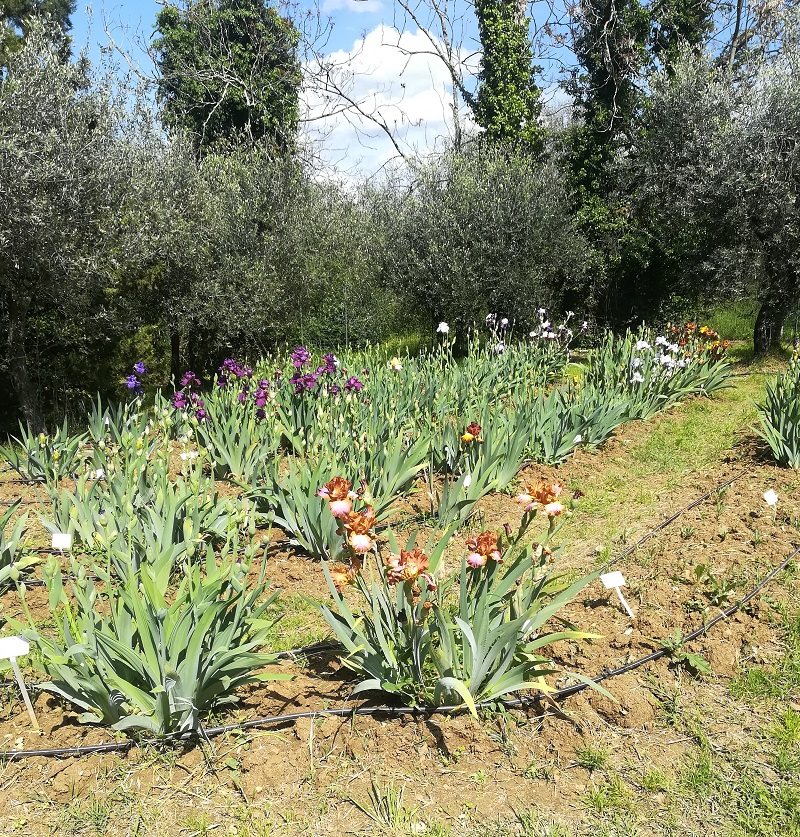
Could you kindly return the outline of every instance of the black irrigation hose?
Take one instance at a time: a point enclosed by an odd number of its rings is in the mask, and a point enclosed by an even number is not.
[[[797,547],[778,565],[766,575],[759,584],[738,602],[721,612],[714,618],[683,638],[683,644],[694,640],[708,632],[710,628],[739,610],[757,595],[800,554],[800,547]],[[611,677],[627,673],[647,663],[658,659],[669,654],[671,649],[661,648],[642,658],[638,659],[616,669],[605,672],[591,681],[597,683]],[[549,694],[554,699],[566,697],[576,693],[588,687],[589,683],[578,683]],[[511,708],[516,705],[522,706],[531,699],[525,698],[517,698],[503,703]],[[532,700],[541,700],[541,696],[536,695]]]
[[[379,716],[396,717],[402,716],[423,717],[462,714],[468,710],[463,704],[456,706],[390,707],[386,706],[366,706],[305,711],[253,719],[248,721],[205,729],[200,731],[137,742],[130,740],[69,748],[56,748],[37,750],[13,750],[0,753],[0,760],[16,760],[36,756],[50,758],[124,752],[135,746],[160,744],[166,741],[188,741],[256,728],[285,725],[301,719],[327,717]],[[719,622],[729,617],[754,598],[800,553],[798,546],[762,579],[760,583],[737,603],[723,611],[710,621],[686,636],[682,642],[686,643],[698,638]],[[662,648],[613,670],[606,670],[590,682],[597,683],[629,672],[669,654],[670,649]],[[486,701],[475,704],[478,709],[494,709],[500,706],[506,709],[525,708],[543,701],[542,695],[537,695],[500,701]],[[589,682],[580,682],[549,693],[548,698],[554,701],[571,696],[591,686]]]
[[[714,494],[719,492],[748,473],[750,469],[746,468],[729,479],[711,489],[703,495],[677,511],[646,533],[635,542],[609,561],[604,567],[609,567],[620,560],[631,555],[642,545],[653,536],[668,526],[679,517],[702,503]]]
[[[748,473],[749,469],[745,469],[739,473],[715,487],[674,513],[642,536],[634,543],[609,561],[604,568],[608,568],[617,562],[630,555],[651,537],[668,526],[684,513],[699,505],[715,493],[725,488]],[[277,659],[287,659],[294,660],[304,657],[341,650],[342,644],[337,641],[322,641],[311,645],[275,653]],[[26,586],[44,586],[44,579],[30,579],[23,582]],[[50,547],[32,550],[39,553],[58,554],[63,554],[62,550],[55,550]],[[15,681],[0,681],[0,686],[7,686],[14,685]],[[87,574],[86,579],[92,581],[98,580],[97,576]],[[65,576],[62,580],[73,581],[78,580],[73,576]],[[35,688],[42,684],[28,684]]]

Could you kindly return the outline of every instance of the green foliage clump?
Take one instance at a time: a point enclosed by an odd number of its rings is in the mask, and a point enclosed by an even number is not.
[[[244,140],[252,142],[268,141],[276,150],[287,151],[294,147],[298,115],[298,94],[300,83],[300,65],[297,57],[298,33],[293,23],[263,0],[192,0],[183,9],[168,4],[157,16],[156,25],[159,35],[154,44],[160,76],[158,91],[166,124],[173,130],[183,129],[189,133],[198,149]]]
[[[470,154],[447,153],[414,171],[414,189],[384,202],[385,223],[391,225],[391,238],[387,236],[385,273],[392,286],[406,295],[434,322],[445,320],[465,336],[469,325],[489,312],[512,319],[526,331],[538,308],[561,310],[564,295],[581,283],[587,269],[584,240],[575,228],[563,180],[555,166],[538,164],[528,156],[497,149],[486,148]]]
[[[800,468],[800,359],[796,352],[792,358],[787,371],[777,376],[775,380],[766,384],[766,397],[764,403],[757,405],[760,423],[759,435],[765,440],[775,461],[782,467]]]

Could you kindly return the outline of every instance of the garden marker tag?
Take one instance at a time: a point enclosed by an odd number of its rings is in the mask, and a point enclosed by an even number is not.
[[[622,593],[620,588],[626,584],[625,579],[620,571],[613,571],[599,576],[606,589],[615,589],[618,597],[630,618],[635,618],[634,614],[630,608]]]
[[[72,543],[72,534],[56,532],[52,534],[51,548],[62,551],[71,549]]]
[[[17,657],[27,655],[29,651],[29,644],[24,638],[17,636],[0,638],[0,659],[9,659],[24,702],[33,726],[36,731],[40,730],[39,726],[34,713],[31,701],[23,680],[22,675],[17,662]]]

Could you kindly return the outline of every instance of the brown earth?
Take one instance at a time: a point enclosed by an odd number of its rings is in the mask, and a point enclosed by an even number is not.
[[[42,834],[74,827],[81,817],[110,801],[106,833],[200,834],[220,826],[220,833],[376,833],[385,829],[366,815],[374,781],[382,789],[403,787],[402,804],[416,823],[441,824],[455,833],[469,833],[475,825],[533,805],[551,812],[570,812],[596,779],[576,762],[576,751],[600,741],[616,761],[633,769],[676,766],[690,740],[663,723],[667,704],[677,691],[684,706],[713,703],[740,665],[771,661],[778,649],[775,603],[798,594],[797,574],[783,575],[750,604],[688,647],[711,663],[716,678],[696,680],[664,658],[604,683],[616,702],[588,689],[557,705],[490,715],[427,718],[316,717],[216,738],[210,746],[189,745],[164,755],[146,746],[121,754],[72,759],[31,758],[0,768],[0,833]],[[626,576],[625,595],[636,615],[630,620],[613,592],[593,583],[564,613],[565,618],[603,638],[556,645],[559,665],[592,676],[646,655],[677,630],[687,635],[753,587],[799,541],[800,497],[783,472],[760,460],[743,444],[724,463],[657,486],[656,509],[621,533],[618,551],[708,489],[745,470],[721,498],[713,497],[683,515],[613,567]],[[292,681],[267,683],[244,690],[237,709],[208,721],[226,723],[344,705],[354,680],[331,654],[311,659],[303,669],[289,661],[280,668],[296,675]],[[116,739],[108,731],[78,724],[74,714],[49,695],[39,693],[34,704],[43,733],[34,733],[13,685],[0,689],[0,749],[34,749],[95,744]],[[600,452],[581,452],[559,469],[528,466],[520,480],[559,478],[569,486],[588,483],[653,428],[649,425],[628,426]],[[281,532],[272,532],[268,576],[287,595],[301,593],[324,599],[328,594],[319,566],[287,547]],[[481,501],[477,530],[518,522],[521,512],[511,496],[496,494]],[[570,520],[562,535],[569,544],[560,561],[564,570],[587,571],[602,562],[593,539],[569,541]],[[716,732],[724,742],[757,722],[734,704]],[[31,585],[27,599],[35,619],[50,617],[45,590]],[[7,480],[0,482],[0,500],[30,499],[31,489]],[[706,566],[714,578],[735,584],[729,596],[713,602],[713,583],[695,569]],[[5,617],[22,616],[14,591],[2,596]],[[781,495],[777,513],[766,506],[762,494],[772,487]],[[586,523],[587,515],[578,510],[573,521]],[[452,554],[464,543],[456,537]]]

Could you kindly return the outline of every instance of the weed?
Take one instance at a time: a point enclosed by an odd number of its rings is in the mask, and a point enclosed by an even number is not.
[[[570,837],[573,831],[561,823],[554,820],[542,820],[539,813],[534,809],[529,809],[526,811],[521,811],[516,814],[520,829],[520,837]]]
[[[555,774],[556,764],[552,761],[544,762],[532,761],[522,773],[523,777],[530,780],[539,780],[552,781]]]
[[[350,797],[350,802],[377,824],[394,829],[406,828],[414,821],[416,809],[409,809],[403,805],[403,798],[404,788],[396,788],[390,784],[384,789],[380,786],[377,781],[373,780],[369,793],[368,801],[363,804]]]
[[[85,799],[74,798],[64,809],[61,815],[61,833],[75,834],[92,829],[100,836],[106,833],[112,820],[112,816],[119,807],[122,800],[114,795],[102,796],[91,794]]]
[[[658,768],[654,768],[649,770],[642,776],[640,784],[643,789],[650,792],[666,791],[669,786],[669,781],[666,775]]]
[[[680,537],[685,540],[689,540],[694,535],[696,530],[694,526],[682,526],[680,530]]]
[[[670,637],[659,640],[656,643],[666,650],[667,655],[673,664],[684,667],[696,675],[713,675],[713,671],[707,661],[699,654],[690,652],[684,649],[685,639],[680,631],[676,629],[675,633]]]
[[[725,505],[724,501],[729,489],[729,485],[722,488],[718,489],[715,495],[715,513],[718,520],[724,511]]]
[[[586,795],[585,800],[588,806],[598,813],[614,810],[625,810],[630,806],[631,802],[630,792],[618,775],[613,775],[605,781],[591,789]]]
[[[730,602],[734,595],[736,587],[734,583],[728,580],[715,576],[708,565],[698,564],[695,568],[695,575],[699,584],[704,582],[707,586],[706,595],[713,606],[720,607]]]
[[[439,822],[432,822],[427,825],[427,830],[422,833],[428,837],[452,837],[452,830],[447,826]]]
[[[670,687],[664,684],[662,680],[650,676],[648,679],[651,693],[658,703],[664,715],[664,719],[666,726],[671,727],[678,726],[680,719],[680,692],[677,686]]]
[[[575,755],[577,764],[590,772],[602,769],[607,763],[609,759],[609,754],[604,748],[600,747],[596,748],[587,745],[575,748]]]
[[[191,833],[197,837],[206,837],[213,832],[211,831],[217,828],[217,824],[211,822],[205,812],[197,814],[190,814],[182,821],[182,828]]]

